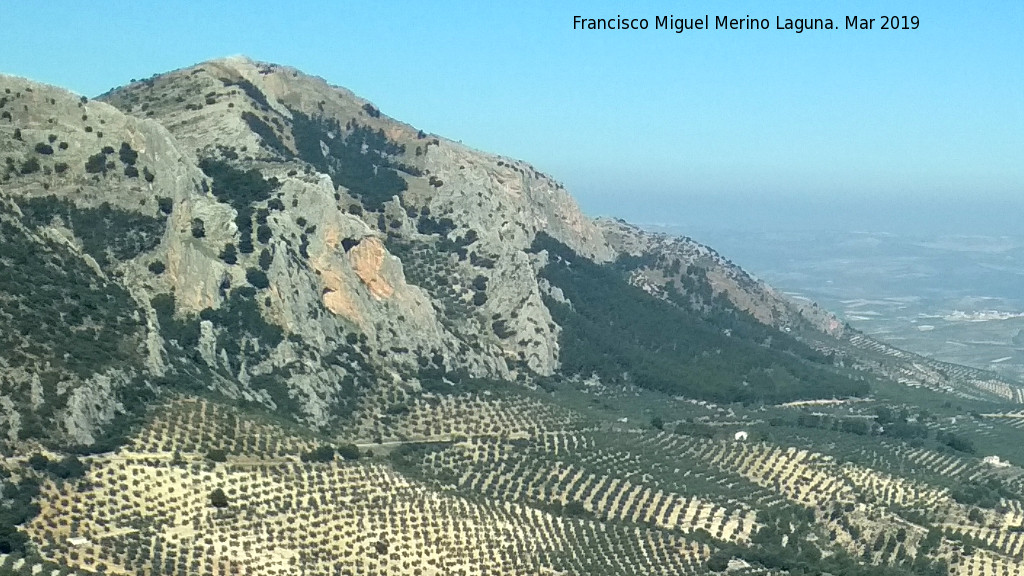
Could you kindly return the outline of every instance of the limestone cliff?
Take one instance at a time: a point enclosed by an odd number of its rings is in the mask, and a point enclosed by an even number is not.
[[[651,235],[619,221],[587,219],[563,186],[524,162],[483,153],[396,121],[348,91],[290,68],[238,58],[217,60],[132,83],[93,100],[19,78],[0,76],[0,224],[6,251],[0,257],[1,332],[7,352],[0,355],[0,439],[56,435],[77,443],[91,443],[154,395],[166,390],[218,395],[273,411],[318,429],[327,430],[363,406],[386,407],[425,384],[444,387],[461,378],[517,381],[528,385],[559,374],[565,330],[552,317],[552,302],[572,306],[560,288],[543,278],[550,254],[532,249],[541,232],[592,262],[628,270],[631,283],[679,307],[702,313],[718,305],[741,311],[766,326],[852,354],[843,325],[813,304],[796,304],[691,239]]]

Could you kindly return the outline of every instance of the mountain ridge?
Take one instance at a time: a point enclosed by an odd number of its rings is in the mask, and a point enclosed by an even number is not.
[[[391,119],[370,102],[291,68],[235,57],[205,62],[114,89],[96,101],[18,78],[0,75],[0,302],[0,449],[6,457],[0,471],[0,554],[26,554],[30,562],[0,556],[0,567],[39,572],[47,563],[85,573],[287,573],[300,564],[311,573],[709,573],[973,574],[984,564],[1020,568],[1017,532],[1024,500],[1024,470],[994,467],[977,458],[987,453],[1022,462],[1015,444],[1021,387],[991,374],[921,358],[863,336],[815,304],[796,303],[693,239],[648,233],[621,220],[587,218],[561,184],[524,162],[480,152]]]
[[[43,190],[22,188],[39,184],[9,163],[4,193],[42,203],[75,175],[72,210],[96,210],[104,205],[168,222],[148,264],[126,261],[113,265],[146,318],[147,334],[141,360],[152,375],[165,378],[169,363],[165,330],[188,317],[199,320],[187,337],[223,392],[275,407],[298,399],[305,421],[317,427],[327,426],[338,399],[331,380],[355,378],[337,367],[327,380],[314,375],[326,349],[351,349],[357,372],[387,356],[385,372],[415,375],[427,355],[432,369],[467,371],[468,376],[514,379],[552,376],[559,367],[559,329],[543,301],[554,289],[535,274],[546,265],[543,255],[527,251],[539,229],[599,264],[627,257],[654,260],[630,271],[629,282],[666,301],[682,292],[710,290],[704,297],[691,295],[683,306],[706,311],[716,296],[765,326],[808,337],[820,347],[847,348],[848,328],[815,304],[797,305],[708,248],[689,240],[652,235],[618,220],[586,218],[561,185],[522,162],[482,153],[390,119],[370,102],[295,69],[234,57],[199,64],[111,90],[98,102],[6,76],[5,85],[24,85],[26,99],[57,109],[31,120],[24,130],[42,133],[66,125],[76,136],[67,149],[35,156],[56,158],[66,151],[87,159],[85,170],[44,168]],[[229,303],[232,287],[249,284],[255,277],[269,292],[232,314],[252,316],[251,334],[282,329],[289,339],[273,335],[271,348],[252,339],[248,345],[273,354],[234,359],[247,345],[217,346],[227,336],[206,318]],[[250,389],[251,379],[291,370],[288,390]],[[124,175],[108,177],[115,146],[104,145],[102,128],[120,142]],[[68,418],[68,430],[96,429],[77,416]],[[243,188],[263,181],[254,203]],[[153,298],[170,294],[161,311],[148,305]],[[359,351],[342,335],[350,329],[358,333]],[[427,268],[409,249],[435,259]],[[221,179],[203,172],[217,164]],[[89,442],[94,434],[78,432],[76,439]],[[95,135],[95,155],[84,149]],[[136,198],[141,191],[152,195],[154,202]],[[408,266],[418,282],[407,281]],[[533,335],[514,340],[512,333]]]

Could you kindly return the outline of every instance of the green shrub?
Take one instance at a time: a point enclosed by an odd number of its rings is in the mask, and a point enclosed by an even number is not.
[[[236,248],[233,244],[229,243],[224,246],[219,256],[224,262],[230,265],[233,265],[237,263],[237,252]]]
[[[713,572],[723,572],[727,570],[729,558],[722,554],[715,553],[711,556],[706,563],[707,569]]]
[[[334,460],[336,451],[332,446],[324,445],[316,448],[316,449],[303,453],[300,458],[304,462],[330,462]]]
[[[173,210],[173,200],[168,197],[161,197],[157,199],[159,209],[163,213],[167,215],[171,214]]]
[[[257,240],[262,244],[267,244],[272,237],[272,232],[269,226],[262,224],[257,229]]]
[[[50,462],[47,457],[40,453],[36,452],[30,456],[27,462],[31,468],[37,471],[44,471],[49,466]]]
[[[34,148],[35,152],[45,155],[52,155],[54,152],[53,148],[49,144],[43,143],[37,143]]]
[[[85,169],[87,173],[100,173],[105,174],[107,169],[106,164],[106,159],[105,154],[99,153],[93,155],[88,158],[85,164]]]
[[[264,289],[269,287],[269,281],[266,274],[261,270],[253,268],[248,268],[246,271],[246,278],[249,284],[258,289]]]
[[[210,501],[212,506],[219,508],[224,508],[228,506],[229,502],[227,496],[221,488],[216,488],[211,492],[210,497]]]
[[[587,514],[583,503],[575,500],[573,500],[565,505],[563,510],[566,515],[578,517]]]
[[[127,165],[134,165],[138,158],[138,152],[133,150],[131,146],[126,142],[122,142],[119,152],[119,157],[122,162]]]
[[[84,476],[86,468],[83,462],[77,457],[73,455],[69,455],[58,462],[52,462],[48,468],[48,472],[52,475],[60,479],[80,478]]]
[[[20,169],[20,173],[24,175],[35,173],[40,171],[41,167],[39,160],[35,157],[31,157],[22,163]]]
[[[161,261],[157,260],[152,262],[148,265],[148,270],[154,274],[159,275],[163,273],[166,269],[165,264]]]
[[[354,444],[342,444],[337,448],[337,452],[344,460],[358,460],[361,455],[359,448]]]

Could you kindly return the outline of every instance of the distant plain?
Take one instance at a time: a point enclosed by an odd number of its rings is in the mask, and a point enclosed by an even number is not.
[[[795,298],[806,298],[816,301],[858,330],[904,349],[933,358],[988,369],[1010,378],[1024,379],[1024,236],[998,235],[957,235],[867,232],[807,231],[773,231],[685,230],[668,226],[651,228],[674,234],[686,234],[710,246],[755,276]]]

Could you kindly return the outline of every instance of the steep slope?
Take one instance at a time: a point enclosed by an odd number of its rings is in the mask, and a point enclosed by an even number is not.
[[[540,231],[594,262],[607,262],[628,251],[612,249],[604,239],[605,231],[616,232],[585,219],[561,187],[525,164],[492,157],[426,134],[385,117],[371,104],[294,70],[236,58],[211,62],[131,85],[103,97],[128,112],[158,119],[202,158],[200,165],[212,180],[211,194],[233,205],[238,236],[223,239],[239,246],[238,266],[248,266],[254,253],[252,211],[262,209],[226,183],[238,169],[259,169],[262,178],[273,180],[279,208],[256,229],[258,243],[267,245],[267,285],[273,294],[302,294],[302,284],[319,284],[328,314],[320,325],[336,320],[353,327],[369,340],[369,350],[387,354],[386,363],[408,379],[452,372],[504,380],[552,376],[560,365],[559,347],[579,340],[579,334],[561,335],[545,301],[551,285],[542,273],[549,251],[528,249]],[[692,375],[711,369],[710,380],[736,384],[768,380],[791,393],[743,395],[751,399],[790,399],[836,394],[864,388],[850,384],[814,388],[791,387],[782,380],[808,380],[804,370],[790,367],[781,378],[759,372],[789,362],[785,354],[764,358],[742,371],[693,366]],[[719,266],[711,271],[732,284],[731,297],[723,308],[758,312],[769,302],[772,314],[757,319],[774,329],[782,326],[775,314],[801,317],[794,307],[758,285],[738,282],[746,276],[732,267]],[[322,342],[324,335],[309,333],[309,307],[281,304],[273,297],[265,299],[264,317],[305,341]],[[290,260],[294,267],[277,268],[275,255],[287,249],[276,239],[301,238],[298,258]],[[178,315],[221,304],[205,297],[197,306],[187,301],[178,303]],[[590,377],[588,362],[571,362],[564,375]],[[172,273],[176,287],[203,285],[201,279]],[[696,322],[712,333],[716,320],[706,317]],[[768,336],[743,333],[731,342],[748,341]],[[828,359],[805,353],[805,362],[828,364]],[[680,307],[698,311],[710,304],[693,301]],[[421,304],[431,298],[438,313]],[[632,377],[655,388],[648,377]],[[612,371],[595,371],[607,381]],[[213,222],[213,229],[225,229],[225,222]],[[357,276],[361,284],[340,281]],[[365,227],[355,232],[345,222]]]
[[[646,232],[637,227],[619,220],[599,219],[597,224],[616,251],[635,259],[633,282],[649,291],[680,302],[684,307],[707,309],[715,296],[723,297],[733,307],[749,314],[759,322],[789,332],[822,334],[836,338],[843,337],[847,328],[833,315],[813,304],[801,305],[789,299],[769,286],[750,277],[747,273],[724,258],[711,248],[700,244],[686,237],[672,237]]]
[[[293,69],[232,57],[165,74],[112,91],[97,102],[15,77],[0,80],[0,449],[0,571],[20,573],[263,574],[638,574],[669,573],[928,575],[1021,571],[1024,471],[1004,463],[1024,461],[1021,411],[999,402],[1020,399],[1020,389],[981,372],[925,360],[865,338],[814,305],[797,305],[693,240],[648,234],[621,221],[587,219],[560,185],[524,163],[478,152],[390,119],[369,102]]]
[[[753,367],[691,364],[687,370],[723,384],[676,389],[680,393],[774,401],[863,393],[863,386],[833,364],[856,367],[866,374],[944,389],[1017,398],[1017,387],[981,374],[965,375],[894,354],[863,353],[873,345],[815,306],[794,304],[710,250],[691,241],[648,234],[619,221],[586,219],[561,185],[524,163],[481,153],[388,118],[368,101],[290,68],[230,57],[161,75],[110,92],[98,102],[16,78],[2,77],[5,211],[21,237],[60,242],[116,293],[108,301],[123,301],[105,328],[127,340],[110,353],[118,362],[100,359],[51,379],[66,380],[59,394],[39,394],[36,370],[14,371],[4,402],[8,438],[54,435],[89,445],[114,418],[164,388],[217,395],[256,405],[322,430],[399,406],[420,390],[476,378],[533,382],[566,377],[630,382],[666,391],[654,373],[683,369],[654,344],[642,345],[644,362],[657,361],[658,371],[593,361],[604,345],[586,347],[580,329],[617,320],[566,314],[565,291],[551,276],[570,259],[551,260],[552,248],[535,248],[539,234],[608,270],[583,281],[632,286],[674,305],[677,324],[693,334],[723,332],[727,340],[707,336],[691,351],[750,346],[770,352]],[[54,346],[34,349],[33,362],[46,364]],[[722,392],[740,384],[753,392],[732,396]],[[815,387],[809,384],[833,379],[830,373],[847,383]],[[637,295],[624,291],[609,297],[634,301]],[[124,328],[120,315],[132,317],[132,330]],[[577,294],[591,294],[591,287],[576,285]],[[24,298],[13,286],[10,298]]]
[[[0,361],[5,366],[1,402],[6,413],[0,433],[11,439],[54,432],[73,441],[92,443],[100,426],[109,423],[129,399],[118,394],[147,374],[156,377],[163,373],[162,342],[153,336],[155,318],[145,305],[145,286],[151,276],[149,251],[176,239],[175,228],[188,225],[169,209],[174,202],[186,202],[202,175],[186,161],[173,138],[156,122],[127,117],[108,105],[75,96],[63,90],[0,75],[0,155],[5,157],[0,194],[4,241],[4,333],[7,343]]]
[[[299,271],[286,267],[268,269],[270,283],[283,300],[272,299],[268,313],[294,333],[319,342],[324,336],[312,336],[308,307],[288,302],[289,296],[309,291],[298,284],[319,285],[322,304],[330,313],[320,324],[350,325],[367,336],[374,350],[388,351],[388,362],[416,370],[420,357],[444,357],[438,368],[463,369],[476,376],[514,377],[523,370],[550,375],[558,364],[552,324],[531,271],[537,266],[524,252],[538,229],[546,229],[587,255],[606,261],[613,253],[561,186],[522,163],[499,159],[423,133],[380,114],[371,104],[294,70],[237,58],[217,61],[140,82],[107,95],[103,98],[131,113],[160,120],[200,158],[213,158],[255,168],[281,182],[277,196],[285,208],[265,223],[272,238],[300,238]],[[214,287],[188,273],[170,275],[176,286],[207,286],[205,299],[182,303],[183,314],[209,306]],[[492,323],[500,318],[527,339],[493,335]],[[249,247],[249,237],[223,237],[222,241]],[[231,227],[223,219],[204,225],[217,231]],[[407,266],[421,285],[413,286],[404,279]],[[273,255],[281,250],[276,239],[266,245]],[[420,252],[400,263],[393,253],[409,256],[414,249]],[[252,260],[241,249],[240,266]],[[248,226],[236,226],[244,236]]]
[[[781,332],[783,339],[794,338],[833,358],[834,363],[886,382],[929,389],[964,397],[1016,402],[1024,401],[1024,389],[1019,382],[1011,381],[992,372],[954,365],[912,354],[875,340],[853,329],[813,302],[792,300],[748,274],[712,249],[687,238],[647,232],[620,220],[599,219],[597,223],[612,247],[620,254],[620,261],[629,274],[630,282],[656,297],[705,316],[739,315]]]
[[[414,387],[417,374],[515,379],[552,374],[557,366],[557,329],[543,303],[535,272],[543,258],[525,252],[537,230],[547,229],[589,256],[606,261],[613,253],[561,186],[522,163],[478,153],[394,122],[351,94],[293,70],[233,58],[158,77],[106,96],[108,100],[139,116],[124,115],[111,106],[20,79],[3,77],[6,168],[2,193],[12,199],[11,208],[32,232],[64,235],[101,276],[114,280],[128,294],[144,324],[136,351],[140,371],[131,389],[92,390],[96,414],[69,413],[57,436],[89,444],[138,389],[164,385],[193,392],[207,390],[279,411],[319,428],[349,414],[364,391]],[[14,407],[32,404],[8,399],[10,437],[20,435]],[[406,267],[417,282],[406,281]]]

